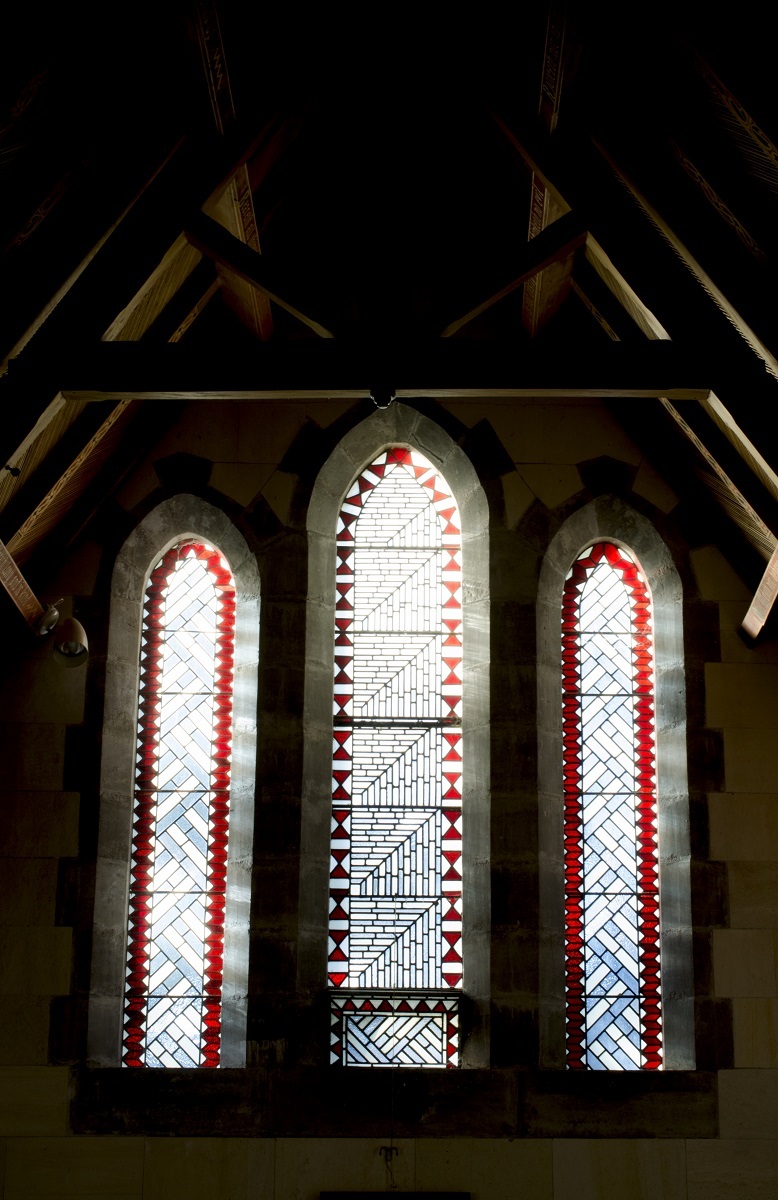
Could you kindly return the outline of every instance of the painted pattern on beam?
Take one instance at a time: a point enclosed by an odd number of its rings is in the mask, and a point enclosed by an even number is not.
[[[416,451],[396,446],[382,453],[357,477],[344,500],[338,521],[337,552],[329,938],[329,982],[332,992],[331,1062],[344,1065],[412,1065],[434,1067],[458,1065],[458,1006],[451,990],[462,987],[462,732],[462,679],[461,536],[457,506],[447,485],[429,461]]]
[[[573,1069],[660,1069],[662,1065],[662,1031],[660,965],[660,933],[654,721],[654,676],[651,598],[643,574],[629,552],[607,541],[586,548],[573,565],[566,580],[562,608],[562,688],[563,724],[566,1028],[567,1066]]]
[[[235,611],[235,588],[230,569],[218,549],[190,539],[173,546],[152,570],[145,593],[141,652],[137,758],[129,908],[128,952],[122,1064],[129,1067],[218,1067],[220,1052],[227,844],[231,758]]]

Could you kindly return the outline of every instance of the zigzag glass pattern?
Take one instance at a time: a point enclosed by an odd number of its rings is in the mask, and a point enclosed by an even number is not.
[[[331,1062],[344,1065],[410,1065],[434,1067],[458,1065],[458,1004],[447,991],[462,985],[461,754],[462,660],[461,541],[457,506],[445,481],[418,451],[395,447],[382,453],[353,483],[342,505],[337,527],[337,554],[330,908],[329,983],[333,990]]]
[[[125,1066],[170,1067],[219,1066],[220,1049],[222,975],[232,719],[235,590],[230,569],[218,549],[190,539],[171,547],[152,571],[145,591],[140,668],[138,739],[130,891],[123,1062]]]
[[[659,902],[654,725],[654,681],[651,602],[645,578],[629,552],[606,541],[591,546],[578,557],[567,577],[562,604],[562,658],[565,881],[566,1025],[567,1066],[581,1069],[661,1069],[662,1063]]]

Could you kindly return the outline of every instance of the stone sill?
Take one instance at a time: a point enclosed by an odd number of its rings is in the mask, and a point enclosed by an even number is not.
[[[71,1129],[76,1134],[95,1134],[257,1137],[389,1137],[607,1137],[617,1129],[620,1137],[712,1138],[718,1136],[717,1073],[704,1071],[599,1073],[510,1069],[437,1070],[346,1068],[268,1068],[139,1070],[75,1067],[72,1080]]]

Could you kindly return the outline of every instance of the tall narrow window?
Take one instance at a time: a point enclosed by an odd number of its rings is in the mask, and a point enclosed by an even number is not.
[[[461,539],[458,510],[449,488],[432,464],[417,451],[396,447],[382,453],[355,479],[341,507],[337,533],[329,970],[332,1004],[331,1062],[348,1066],[457,1066],[459,1061],[457,989],[462,987],[462,833],[462,676]]]
[[[218,1066],[220,1060],[227,841],[231,765],[235,588],[228,563],[216,548],[199,540],[185,539],[168,550],[152,570],[145,591],[141,643],[138,730],[129,904],[129,925],[122,1062],[127,1066],[168,1067]]]
[[[661,995],[654,696],[654,664],[651,599],[644,575],[629,551],[603,540],[580,553],[566,579],[562,608],[562,647],[566,1018],[566,1056],[569,1069],[660,1069],[663,1064]]]

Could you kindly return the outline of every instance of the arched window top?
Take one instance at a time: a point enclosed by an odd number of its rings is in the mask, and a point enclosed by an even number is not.
[[[218,549],[208,543],[186,538],[170,547],[151,572],[145,590],[139,669],[138,743],[134,795],[133,845],[130,873],[128,951],[123,1060],[125,1066],[219,1066],[221,1042],[224,935],[231,770],[235,609],[235,585],[229,565]]]
[[[445,992],[462,984],[462,657],[461,538],[457,507],[446,482],[429,460],[415,450],[395,446],[377,456],[349,488],[338,517],[336,585],[329,981],[332,988],[332,1063],[354,1066],[457,1066],[459,1061],[458,1003]]]
[[[611,542],[599,542],[579,554],[568,575],[563,604],[563,629],[569,629],[566,605],[575,606],[578,631],[583,634],[588,632],[651,635],[650,600],[645,579],[632,554],[626,549]]]
[[[654,719],[654,681],[651,600],[644,576],[630,552],[609,542],[597,542],[579,555],[567,576],[561,610],[561,646],[565,875],[565,952],[567,1067],[597,1069],[657,1069],[662,1061],[660,958],[660,931]]]
[[[163,501],[136,526],[118,554],[112,577],[102,748],[100,813],[89,1022],[89,1058],[92,1065],[119,1066],[128,1050],[124,1035],[128,989],[128,920],[131,854],[136,853],[136,868],[132,879],[134,918],[142,911],[152,924],[161,901],[147,891],[141,895],[137,884],[147,885],[160,865],[177,887],[183,878],[214,881],[210,901],[190,899],[205,912],[206,947],[202,954],[202,988],[192,987],[192,961],[174,982],[175,1003],[185,1008],[199,993],[210,1001],[221,969],[221,1021],[207,1027],[218,1038],[218,1064],[233,1067],[244,1064],[248,961],[248,900],[250,893],[256,739],[259,620],[259,578],[255,556],[225,513],[196,497],[184,494]],[[191,830],[162,828],[173,810],[167,810],[155,830],[148,815],[155,811],[156,799],[144,800],[141,813],[148,826],[138,838],[136,790],[167,791],[166,803],[196,792],[191,780],[208,796],[208,819],[195,806]],[[218,809],[224,798],[224,763],[230,765],[229,826],[225,857]],[[209,937],[219,936],[217,913],[222,902],[231,915],[224,924],[223,963]],[[194,757],[189,763],[170,733],[188,721],[186,743]],[[131,955],[130,990],[139,986],[138,971],[144,976],[143,953]],[[203,683],[212,679],[208,718],[203,718]],[[229,641],[234,637],[234,660],[230,664]],[[231,722],[226,691],[231,688]]]
[[[302,868],[300,986],[315,995],[328,980],[331,1015],[330,1061],[351,1065],[482,1066],[488,1061],[488,941],[477,933],[488,926],[488,642],[488,506],[471,462],[438,425],[405,405],[398,403],[368,418],[343,438],[318,476],[308,513],[309,565]],[[456,1030],[460,988],[470,998],[468,1039],[461,1045]],[[394,1014],[413,1026],[419,1042],[406,1052]],[[462,810],[473,814],[470,840],[462,845]],[[332,828],[325,843],[320,814],[330,808]],[[383,1016],[368,1014],[378,998]],[[385,925],[381,952],[376,921]],[[383,746],[387,769],[377,771]]]
[[[695,1065],[694,1046],[682,589],[670,552],[651,522],[618,499],[604,495],[571,516],[552,540],[542,565],[538,597],[538,717],[541,877],[541,1061],[547,1067],[690,1069]],[[594,1049],[594,1043],[620,1005],[625,1046]],[[595,929],[598,906],[609,928]],[[628,1002],[628,985],[641,1000]]]

